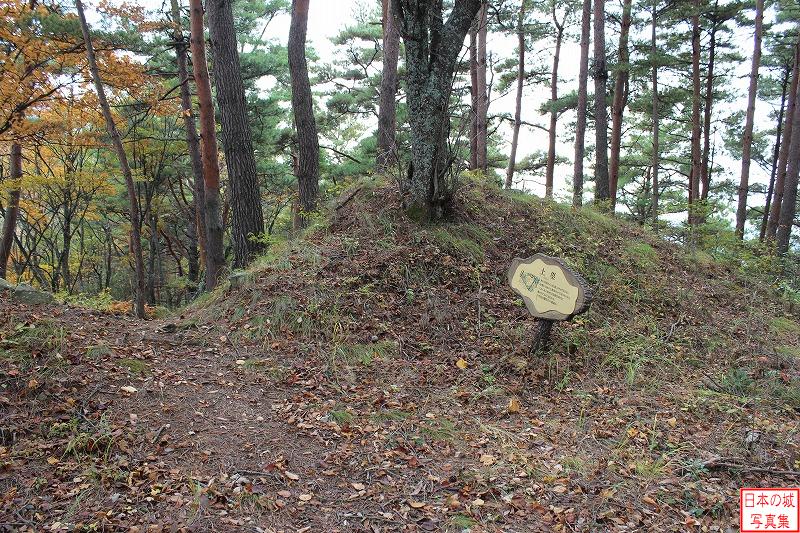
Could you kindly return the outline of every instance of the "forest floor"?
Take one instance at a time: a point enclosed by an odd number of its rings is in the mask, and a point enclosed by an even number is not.
[[[366,531],[737,531],[739,487],[797,486],[800,482],[800,323],[769,286],[741,277],[739,270],[701,254],[691,254],[647,232],[586,209],[579,211],[474,184],[466,186],[456,224],[422,227],[406,220],[391,189],[365,183],[308,236],[280,245],[254,267],[243,287],[224,287],[169,319],[145,321],[62,305],[27,307],[0,301],[0,531]],[[505,271],[512,258],[539,252],[562,257],[585,275],[597,294],[589,313],[555,327],[552,349],[532,357],[526,352],[533,320],[506,284]]]

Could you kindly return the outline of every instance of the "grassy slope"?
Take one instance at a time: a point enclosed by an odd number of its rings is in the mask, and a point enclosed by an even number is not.
[[[602,519],[604,504],[581,493],[617,492],[605,504],[631,506],[649,489],[657,503],[642,510],[673,511],[667,524],[687,515],[706,522],[735,523],[738,474],[683,488],[684,480],[710,477],[702,463],[719,457],[790,470],[800,469],[796,431],[800,399],[798,323],[764,285],[702,254],[691,255],[644,230],[588,209],[578,211],[525,195],[504,193],[491,187],[472,184],[465,189],[456,223],[421,228],[405,219],[392,190],[367,186],[309,239],[293,242],[259,267],[252,286],[226,295],[209,308],[215,317],[226,308],[234,339],[243,345],[264,344],[267,365],[289,365],[285,354],[299,354],[333,387],[306,412],[308,419],[332,414],[341,423],[362,428],[375,423],[390,406],[410,404],[399,423],[379,424],[390,448],[393,435],[404,434],[440,466],[458,457],[465,484],[499,497],[507,491],[544,491],[567,483],[571,497],[558,497],[556,508],[574,508],[584,523]],[[520,301],[507,286],[505,275],[511,258],[538,252],[564,258],[595,287],[595,299],[589,313],[556,328],[551,353],[531,359],[526,353],[532,322]],[[520,415],[505,412],[512,397],[521,400]],[[659,488],[660,481],[682,479],[675,485]],[[482,454],[495,458],[490,466],[479,462]],[[469,363],[464,371],[454,365],[459,358]],[[443,444],[450,453],[441,458],[436,452]]]
[[[694,526],[734,527],[738,522],[738,487],[790,485],[784,475],[715,466],[714,459],[769,469],[798,470],[799,324],[765,286],[705,257],[700,261],[643,230],[586,209],[580,211],[471,182],[463,189],[457,223],[420,227],[405,217],[391,188],[369,183],[306,237],[277,247],[253,269],[245,286],[217,291],[165,328],[177,334],[146,332],[129,321],[87,329],[83,343],[114,347],[110,354],[93,346],[92,372],[111,387],[131,383],[141,391],[102,406],[109,435],[117,425],[126,429],[105,455],[64,453],[64,479],[91,464],[97,470],[113,463],[117,478],[149,476],[159,492],[149,500],[131,484],[103,477],[81,503],[89,510],[120,507],[110,496],[121,491],[130,510],[114,524],[164,522],[234,530],[248,523],[277,529],[307,526],[316,531],[387,529],[522,531],[681,530]],[[596,288],[590,312],[555,328],[551,352],[531,358],[527,353],[532,322],[520,300],[508,289],[505,276],[511,258],[540,252],[564,258]],[[86,430],[80,418],[61,442],[51,437],[48,445],[63,452]],[[16,472],[21,487],[48,454],[48,450]],[[21,457],[21,446],[39,442],[31,435],[11,447],[11,457]],[[46,520],[76,521],[75,515],[50,511]],[[138,341],[115,342],[122,328]],[[156,431],[170,423],[168,444]],[[69,376],[86,371],[79,359]],[[31,398],[24,381],[16,387]],[[132,428],[128,413],[139,413]]]

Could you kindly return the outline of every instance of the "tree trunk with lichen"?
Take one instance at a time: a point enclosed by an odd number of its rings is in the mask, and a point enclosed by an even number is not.
[[[594,58],[593,75],[595,90],[595,136],[596,140],[595,151],[595,201],[603,203],[610,200],[608,157],[608,148],[606,83],[608,78],[605,45],[605,0],[594,0]]]
[[[443,218],[451,205],[454,193],[455,155],[448,150],[449,122],[449,103],[453,81],[453,74],[468,31],[481,6],[481,0],[456,0],[448,18],[444,21],[442,0],[399,0],[393,4],[405,44],[407,76],[407,96],[412,143],[411,166],[406,185],[411,211],[433,220]]]

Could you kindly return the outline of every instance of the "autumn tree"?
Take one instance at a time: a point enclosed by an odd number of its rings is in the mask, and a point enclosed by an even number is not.
[[[120,168],[123,174],[128,192],[131,229],[130,233],[131,251],[134,259],[135,279],[135,315],[142,319],[145,315],[144,303],[145,291],[144,265],[141,241],[141,222],[139,204],[134,182],[124,147],[107,100],[103,83],[98,70],[96,58],[89,30],[81,0],[76,0],[76,7],[81,25],[90,72],[98,98],[99,105],[106,122],[106,126],[119,162]]]

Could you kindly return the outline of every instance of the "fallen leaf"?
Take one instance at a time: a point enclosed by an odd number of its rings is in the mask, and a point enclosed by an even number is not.
[[[302,494],[298,496],[298,499],[305,502],[308,501],[310,501],[313,497],[313,495],[311,494]]]
[[[667,420],[667,424],[672,428],[675,428],[677,424],[677,419],[673,417]]]
[[[287,490],[282,490],[277,492],[278,495],[284,498],[288,498],[291,497],[291,492]]]
[[[135,388],[131,386],[123,386],[119,388],[122,391],[131,394],[136,393],[138,390]]]
[[[360,491],[361,490],[365,490],[365,485],[361,483],[352,483],[353,488]]]
[[[417,501],[410,501],[409,504],[412,508],[417,509],[421,508],[425,506],[425,503]]]
[[[652,498],[649,496],[644,496],[642,499],[643,502],[653,506],[657,506],[657,502]]]
[[[521,406],[520,402],[516,397],[512,397],[509,401],[509,403],[507,407],[507,411],[510,413],[519,413]]]
[[[59,459],[51,456],[47,458],[47,463],[51,465],[55,465],[55,464],[59,463]]]
[[[467,361],[460,357],[456,363],[456,366],[462,370],[467,368],[469,366],[468,365]]]
[[[300,479],[300,476],[297,474],[293,473],[289,471],[285,471],[284,474],[288,479],[296,481]]]
[[[496,462],[496,457],[492,455],[487,454],[483,454],[480,458],[480,462],[486,466],[490,466]]]

